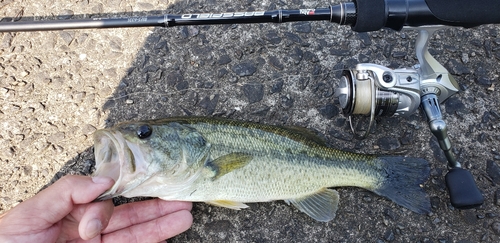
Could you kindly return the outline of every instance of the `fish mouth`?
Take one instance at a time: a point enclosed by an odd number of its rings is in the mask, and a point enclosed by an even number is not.
[[[109,199],[119,195],[124,191],[124,172],[129,165],[134,164],[134,157],[130,150],[126,145],[125,140],[120,133],[115,133],[105,130],[97,130],[94,135],[94,150],[96,165],[96,169],[93,176],[100,176],[112,178],[115,182],[112,188],[100,195],[97,199],[101,201]]]

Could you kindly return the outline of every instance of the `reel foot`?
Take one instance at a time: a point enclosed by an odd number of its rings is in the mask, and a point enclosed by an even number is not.
[[[471,173],[467,170],[460,168],[451,168],[445,177],[446,183],[449,193],[452,206],[459,209],[469,209],[477,207],[482,205],[484,201],[484,198],[477,186]]]

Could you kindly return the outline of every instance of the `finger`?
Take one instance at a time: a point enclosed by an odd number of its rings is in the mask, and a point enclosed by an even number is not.
[[[24,205],[33,210],[33,213],[40,218],[46,219],[48,221],[54,223],[58,221],[69,213],[73,209],[73,205],[78,204],[82,204],[91,202],[101,194],[112,186],[114,182],[111,178],[104,177],[94,178],[84,176],[68,175],[70,176],[65,176],[29,200],[28,199],[29,205]]]
[[[89,216],[95,215],[97,214],[98,216],[93,218],[100,218],[102,222],[109,222],[114,206],[111,200],[106,201],[75,205],[72,211],[66,217],[62,219],[61,227],[61,232],[65,232],[65,239],[81,239],[79,228],[84,226],[81,223],[82,219],[87,222],[82,223],[85,225],[89,221]],[[85,215],[87,215],[85,220],[84,217]],[[103,228],[105,227],[103,223]]]
[[[126,228],[101,236],[102,242],[159,242],[177,235],[185,231],[191,227],[193,219],[189,210],[180,210],[162,217]]]
[[[170,201],[166,201],[158,199],[154,199],[145,201],[137,202],[121,205],[115,208],[112,216],[108,226],[102,233],[107,233],[111,232],[137,224],[149,221],[172,213],[177,211],[184,210],[190,211],[192,207],[192,202]]]
[[[97,178],[93,178],[82,176],[69,175],[62,178],[50,186],[33,197],[22,203],[7,213],[5,217],[9,217],[9,225],[14,228],[18,225],[24,225],[29,224],[32,229],[44,228],[52,225],[60,220],[68,214],[74,208],[74,204],[81,204],[90,202],[114,184],[113,179],[103,177]]]
[[[78,229],[80,237],[84,240],[89,240],[94,238],[98,235],[100,235],[101,231],[106,228],[113,213],[114,206],[111,200],[106,201],[93,203],[88,205],[80,221]]]

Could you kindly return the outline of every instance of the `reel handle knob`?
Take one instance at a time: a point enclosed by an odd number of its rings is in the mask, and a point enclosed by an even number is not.
[[[469,171],[462,168],[457,167],[449,170],[445,177],[446,185],[448,189],[452,206],[459,209],[469,209],[477,207],[483,204],[484,198],[478,188],[472,175]]]

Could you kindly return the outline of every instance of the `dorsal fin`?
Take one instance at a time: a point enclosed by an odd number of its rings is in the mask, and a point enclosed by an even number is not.
[[[245,121],[241,121],[218,117],[173,117],[150,121],[150,123],[155,124],[161,124],[171,122],[176,122],[182,124],[194,124],[205,123],[215,125],[233,126],[249,128],[250,129],[259,129],[268,132],[274,133],[288,138],[305,144],[311,146],[319,145],[320,146],[325,146],[326,142],[312,131],[306,128],[299,127],[295,126],[284,126],[270,125],[264,124]]]
[[[281,128],[295,134],[299,135],[305,139],[316,143],[317,144],[322,146],[326,146],[326,144],[325,140],[316,134],[311,130],[303,127],[293,126],[280,126],[280,128]]]

